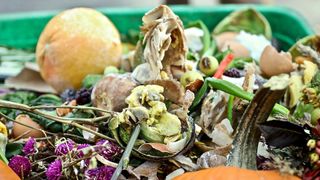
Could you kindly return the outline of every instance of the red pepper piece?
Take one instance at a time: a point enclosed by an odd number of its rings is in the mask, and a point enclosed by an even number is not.
[[[230,54],[227,54],[221,62],[216,72],[213,77],[218,79],[222,79],[221,78],[225,70],[232,61],[234,59],[234,55],[232,53],[228,53]]]

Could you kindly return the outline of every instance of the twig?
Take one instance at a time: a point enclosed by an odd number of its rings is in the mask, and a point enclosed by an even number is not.
[[[139,125],[141,124],[137,124],[132,134],[125,150],[113,175],[111,179],[112,180],[117,180],[121,173],[123,169],[127,168],[127,166],[129,162],[129,158],[131,154],[131,152],[136,141],[139,135],[141,126]]]
[[[15,109],[31,113],[33,113],[46,118],[60,123],[65,124],[72,126],[74,126],[80,129],[84,130],[93,134],[99,137],[115,142],[115,139],[109,137],[93,130],[77,123],[76,121],[78,121],[92,123],[91,120],[95,118],[87,119],[89,118],[77,118],[77,120],[76,120],[72,118],[63,118],[51,115],[43,112],[37,109],[33,109],[29,106],[22,104],[12,102],[3,100],[0,100],[0,108],[4,108]]]
[[[38,130],[42,132],[44,134],[46,133],[51,135],[55,135],[56,134],[48,131],[47,131],[35,128],[19,121],[17,121],[4,114],[0,112],[0,116],[8,120],[24,126],[34,130]]]
[[[112,115],[116,114],[117,112],[110,111],[99,108],[94,107],[80,106],[72,106],[68,105],[58,106],[53,106],[49,105],[51,106],[33,106],[29,108],[32,109],[50,109],[55,108],[53,109],[60,108],[69,108],[74,109],[87,110],[91,110],[98,111],[111,114]]]
[[[43,172],[38,173],[31,177],[29,178],[32,179],[38,179],[38,177],[44,174],[45,174],[46,171],[41,171]]]

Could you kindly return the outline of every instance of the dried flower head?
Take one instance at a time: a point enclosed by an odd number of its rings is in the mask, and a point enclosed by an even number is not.
[[[106,159],[108,160],[112,160],[115,156],[119,155],[122,151],[122,150],[116,143],[103,139],[101,140],[100,140],[96,143],[97,147],[95,149],[98,153]]]
[[[32,167],[30,162],[29,159],[23,156],[18,155],[14,155],[10,160],[10,161],[8,165],[19,177],[24,178],[26,177],[31,173],[31,169]]]
[[[86,148],[90,146],[89,144],[78,144],[77,149],[78,151],[79,149],[77,156],[78,154],[78,158],[83,158],[85,154],[83,151],[80,150]],[[90,158],[88,158],[84,160],[84,166],[87,167],[89,166],[90,162]]]
[[[62,142],[57,145],[56,144],[55,154],[58,155],[58,156],[67,154],[69,152],[74,148],[75,142],[69,139],[67,140]]]
[[[32,137],[31,136],[25,144],[22,150],[25,155],[31,155],[35,153],[36,151],[36,142],[34,138]]]
[[[62,161],[59,159],[57,159],[51,163],[48,167],[46,172],[46,176],[48,180],[59,180],[61,178],[62,174]]]
[[[92,169],[85,171],[85,178],[88,180],[110,180],[115,170],[115,168],[113,167],[107,166],[103,166],[101,167],[97,167],[99,168]]]

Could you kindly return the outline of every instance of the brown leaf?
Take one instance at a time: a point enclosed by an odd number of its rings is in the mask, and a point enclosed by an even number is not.
[[[11,77],[5,80],[5,86],[10,88],[28,90],[44,93],[56,93],[56,91],[43,80],[39,72],[39,67],[34,63],[26,63],[24,68],[17,76],[13,77]]]
[[[142,19],[143,25],[141,28],[142,32],[144,35],[143,43],[145,46],[143,53],[144,58],[150,66],[150,70],[155,75],[151,75],[152,77],[156,76],[156,79],[160,79],[160,71],[162,70],[166,72],[172,78],[171,70],[171,66],[184,66],[187,49],[186,38],[184,34],[183,24],[179,17],[175,15],[169,7],[165,5],[161,5],[154,9],[153,9],[145,14]]]
[[[169,150],[168,146],[166,144],[156,143],[144,143],[146,144],[142,144],[138,149],[138,151],[143,152],[147,152],[153,149],[154,149],[163,153],[173,153],[173,152]]]
[[[164,87],[164,97],[171,101],[172,102],[176,104],[182,104],[184,95],[185,95],[184,90],[180,83],[177,81],[173,79],[168,79],[166,80],[156,80],[148,81],[147,84],[152,84],[159,85],[163,87]]]
[[[138,168],[133,169],[134,175],[141,178],[142,177],[146,177],[151,180],[158,180],[157,173],[159,166],[160,168],[160,163],[156,162],[147,161],[145,162],[137,167]]]

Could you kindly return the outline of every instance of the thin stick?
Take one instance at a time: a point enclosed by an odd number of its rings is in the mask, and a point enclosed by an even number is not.
[[[48,109],[55,108],[53,109],[60,108],[69,108],[74,109],[87,110],[91,110],[98,111],[111,114],[112,115],[117,113],[115,112],[106,110],[99,108],[94,107],[80,106],[72,106],[68,105],[58,106],[53,106],[49,105],[51,106],[32,106],[31,109]]]
[[[42,131],[43,134],[48,133],[46,134],[54,135],[56,134],[48,131],[47,131],[35,128],[19,121],[17,121],[4,114],[0,112],[0,116],[8,120],[16,123],[29,128],[35,130]]]
[[[55,116],[45,113],[44,112],[37,109],[33,109],[32,107],[22,104],[12,102],[3,100],[0,100],[0,107],[5,108],[16,109],[32,113],[34,113],[49,119],[52,120],[62,123],[66,124],[71,121],[76,121],[87,124],[93,124],[92,120],[98,119],[100,120],[106,118],[105,116],[94,118],[68,118]],[[62,105],[61,107],[63,107]]]
[[[140,128],[140,124],[137,124],[131,136],[126,148],[124,152],[112,177],[111,180],[117,180],[121,173],[123,169],[127,168],[127,166],[129,162],[129,158],[131,154],[131,152],[136,141],[140,132],[141,126]]]
[[[15,109],[27,112],[36,114],[51,120],[61,123],[69,125],[74,126],[81,129],[89,132],[99,137],[115,142],[115,139],[109,137],[93,130],[77,123],[74,118],[63,118],[51,115],[43,112],[37,109],[33,109],[29,106],[22,104],[12,102],[3,100],[0,100],[0,108],[6,108]],[[91,120],[95,118],[87,119],[89,118],[77,118],[77,120],[84,122],[92,123]]]

